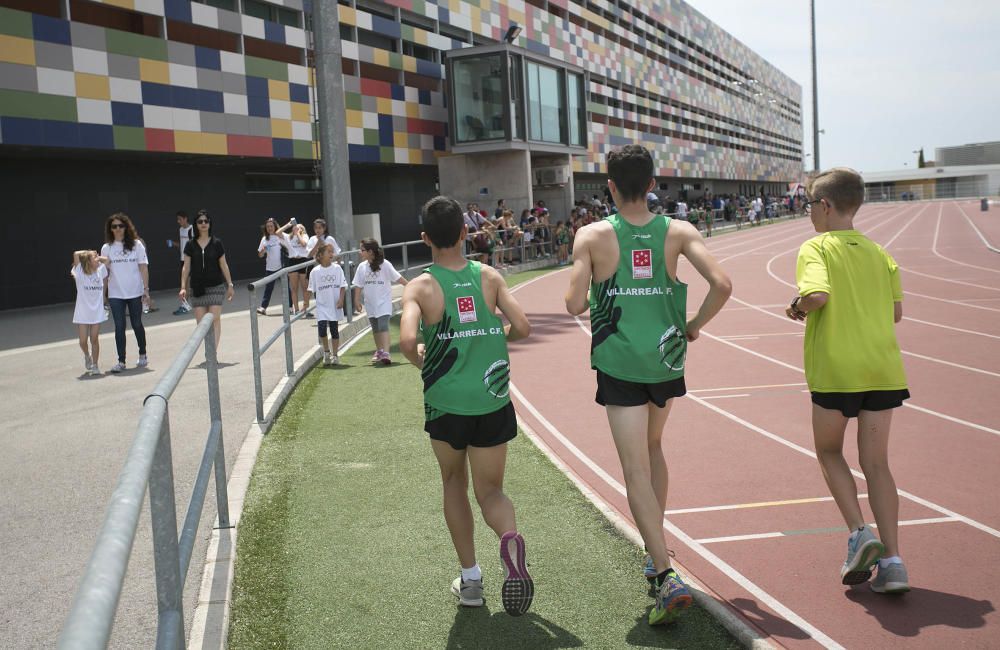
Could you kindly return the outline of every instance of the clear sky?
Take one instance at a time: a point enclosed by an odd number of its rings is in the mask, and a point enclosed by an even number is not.
[[[884,171],[915,167],[917,155],[910,152],[924,148],[926,160],[933,160],[935,147],[1000,140],[1000,13],[1000,0],[816,0],[817,53],[820,129],[820,163],[823,168],[844,165],[863,171]],[[686,0],[689,4],[803,86],[804,153],[812,154],[812,120],[809,0]],[[806,168],[813,169],[812,157],[806,157]]]

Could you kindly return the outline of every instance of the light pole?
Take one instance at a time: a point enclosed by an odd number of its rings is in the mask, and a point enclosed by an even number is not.
[[[818,102],[817,79],[816,50],[815,4],[815,0],[810,0],[811,40],[812,78],[813,129],[813,141],[814,145],[813,156],[814,171],[819,171],[820,167],[819,133],[818,124]]]

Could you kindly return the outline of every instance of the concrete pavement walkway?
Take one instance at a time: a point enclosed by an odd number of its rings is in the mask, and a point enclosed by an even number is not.
[[[53,648],[89,558],[115,484],[135,432],[142,403],[194,329],[193,315],[172,316],[177,301],[173,293],[153,294],[161,310],[145,316],[150,367],[145,370],[130,369],[138,358],[134,336],[128,331],[128,372],[86,378],[72,320],[72,303],[0,313],[0,523],[0,648]],[[222,340],[219,353],[224,442],[229,470],[254,415],[247,289],[240,284],[233,302],[224,307]],[[171,435],[179,520],[183,519],[209,427],[205,372],[197,366],[204,354],[200,351],[170,401]],[[148,505],[142,516],[120,602],[111,648],[153,647],[155,639],[156,601]],[[207,541],[216,512],[211,491],[205,506],[185,590],[185,618],[189,629],[198,595]],[[262,358],[265,397],[283,376],[285,359],[280,339]],[[293,326],[293,351],[296,359],[316,345],[316,320],[301,320]],[[101,369],[109,369],[116,357],[112,322],[102,324]],[[260,318],[262,339],[280,325],[280,314]]]

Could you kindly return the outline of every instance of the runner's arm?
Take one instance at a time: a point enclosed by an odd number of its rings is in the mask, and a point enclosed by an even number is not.
[[[418,282],[413,282],[405,287],[402,299],[402,314],[400,322],[400,349],[404,356],[417,368],[422,368],[423,358],[418,349],[418,333],[421,314],[421,309],[418,297],[422,283]]]
[[[686,333],[689,341],[693,341],[698,338],[700,331],[722,308],[732,293],[732,283],[725,271],[708,250],[698,230],[689,223],[681,222],[676,224],[681,232],[682,240],[681,252],[709,284],[709,291],[695,317],[688,321]]]
[[[531,326],[523,309],[511,293],[503,277],[495,269],[489,268],[491,279],[497,286],[497,306],[510,323],[504,328],[508,343],[526,338],[530,335]]]
[[[573,263],[570,273],[570,283],[565,298],[566,310],[572,315],[580,315],[589,308],[588,293],[592,273],[591,254],[589,249],[591,229],[585,226],[578,231],[574,242]]]
[[[898,323],[902,320],[903,316],[903,304],[900,300],[894,303],[894,322]]]

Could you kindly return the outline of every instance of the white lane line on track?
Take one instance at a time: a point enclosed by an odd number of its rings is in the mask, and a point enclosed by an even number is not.
[[[992,268],[975,265],[964,262],[947,257],[940,253],[937,248],[940,227],[942,219],[943,202],[940,207],[932,243],[932,252],[938,257],[962,266],[989,271],[1000,274],[1000,270]],[[968,219],[967,214],[965,219]],[[979,233],[981,238],[981,233]]]
[[[945,365],[989,376],[1000,377],[1000,373],[975,367],[965,365],[901,349],[902,354]],[[786,317],[766,310],[758,308],[734,296],[730,296],[730,300],[743,304],[769,316],[804,327],[804,324],[798,321],[792,321]],[[728,343],[729,341],[713,336],[712,338]]]
[[[961,204],[956,203],[965,218],[970,225],[988,249],[996,253],[1000,253],[1000,248],[994,247],[990,243],[979,229],[974,223],[961,206]]]
[[[752,395],[748,393],[744,393],[740,394],[730,394],[706,396],[702,398],[708,400],[716,399],[739,398],[745,397],[749,397]]]
[[[666,518],[662,527],[741,587],[826,648],[845,650],[842,646],[747,578],[733,567],[692,538]],[[577,447],[553,425],[520,392],[512,382],[509,391],[548,432],[558,440],[560,444],[610,487],[622,496],[627,497],[626,488]]]
[[[980,305],[970,304],[954,300],[941,298],[920,293],[909,290],[904,290],[904,294],[915,296],[929,300],[951,304],[987,311],[996,312],[1000,312],[1000,309]],[[907,272],[911,272],[908,269]]]
[[[842,530],[846,533],[848,528],[826,528],[813,531],[787,531],[760,533],[697,539],[698,543],[707,544],[740,541],[746,541],[772,538],[798,536],[811,533],[820,534]],[[941,523],[958,522],[959,520],[952,517],[939,517],[898,521],[898,526],[911,526]],[[871,523],[870,526],[878,528],[875,523]]]
[[[907,400],[903,406],[959,424],[985,432],[1000,436],[1000,430],[995,429],[912,404]],[[728,341],[702,330],[701,334],[726,345],[730,346],[770,362],[803,374],[803,369],[780,360]],[[911,355],[950,365],[958,365],[911,353]],[[983,373],[1000,377],[1000,374],[980,369],[975,369]]]
[[[815,452],[755,425],[691,393],[686,393],[686,397],[747,428],[814,459],[817,458]],[[1000,531],[901,489],[896,489],[899,495],[944,515],[958,519],[972,527],[980,530],[1000,539]],[[703,335],[767,360],[802,373],[802,369],[727,341],[723,341],[702,330]],[[992,433],[1000,436],[1000,431],[941,414],[927,409],[915,407],[904,402],[904,405],[918,410]],[[588,336],[592,336],[590,330],[584,325],[579,316],[575,316],[576,323]],[[851,468],[851,472],[855,477],[866,481],[864,474],[860,471]]]
[[[688,392],[696,393],[703,392],[726,391],[735,391],[757,389],[791,387],[804,386],[807,384],[803,382],[797,382],[793,383],[770,384],[760,385],[756,385],[733,387],[712,388],[692,389],[688,389]]]
[[[974,330],[970,330],[932,322],[922,320],[907,316],[903,316],[904,320],[917,323],[964,333],[996,339],[1000,339],[1000,336]],[[1000,300],[1000,298],[998,298],[994,300]]]
[[[800,332],[779,332],[775,333],[745,334],[730,335],[720,336],[720,338],[729,339],[740,339],[764,337],[785,336],[801,336],[804,334]]]

